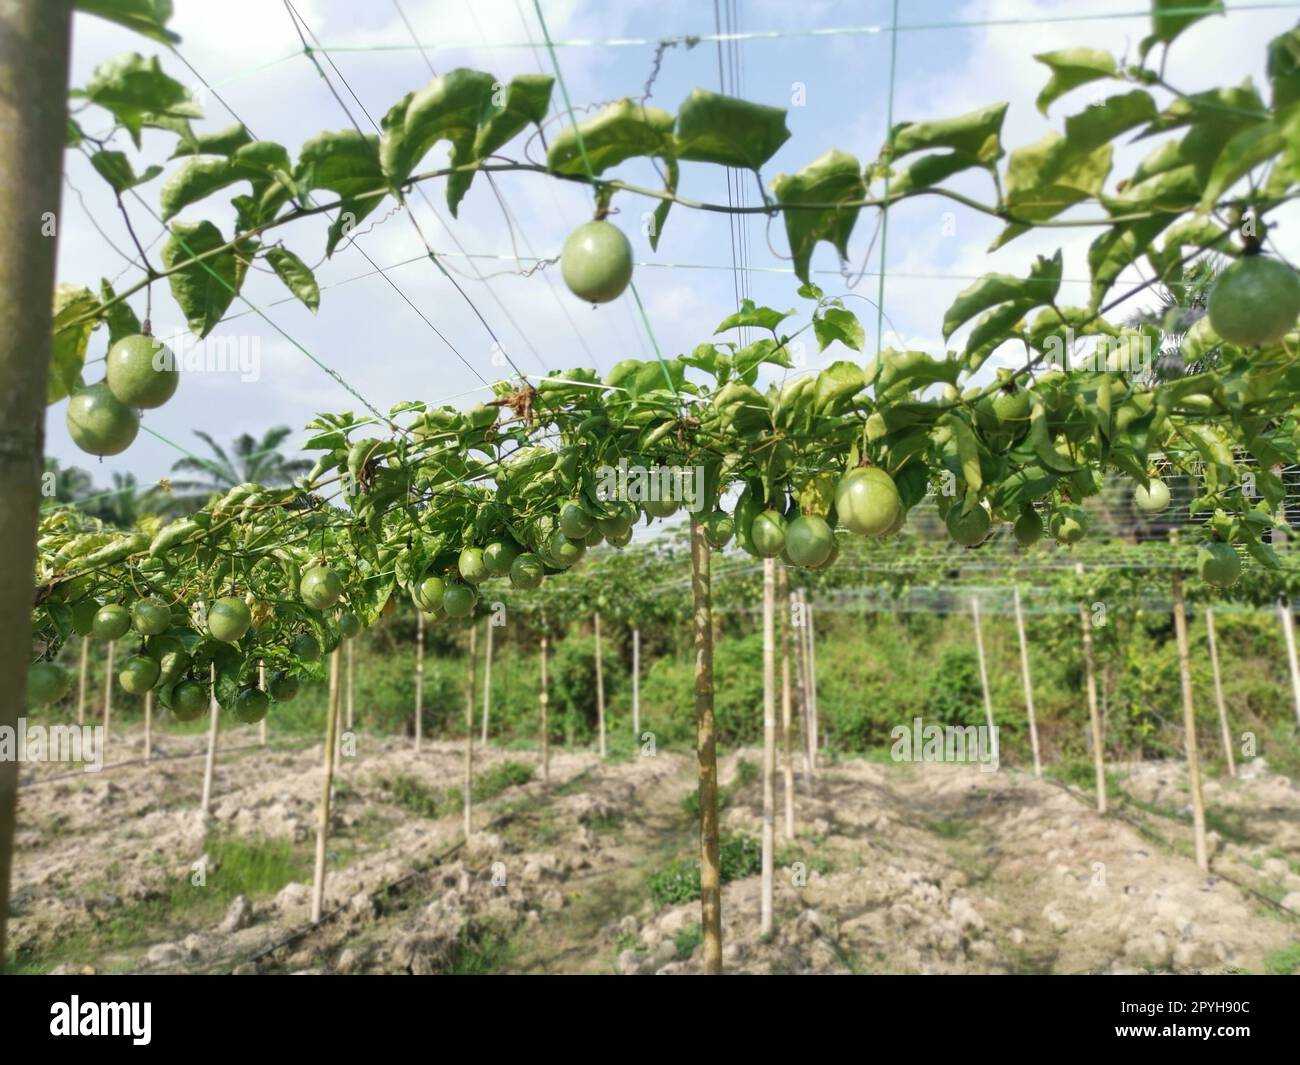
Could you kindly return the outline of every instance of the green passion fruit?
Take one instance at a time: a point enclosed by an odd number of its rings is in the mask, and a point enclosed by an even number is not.
[[[991,522],[990,514],[982,503],[975,506],[968,512],[964,513],[961,505],[955,502],[948,510],[945,522],[948,531],[952,539],[963,546],[972,547],[982,543],[988,534]]]
[[[158,663],[160,671],[157,687],[167,687],[177,682],[190,664],[191,658],[183,643],[178,638],[164,635],[151,637],[148,641],[145,653]]]
[[[585,543],[580,540],[572,540],[561,530],[556,530],[547,541],[547,552],[556,566],[567,568],[577,563],[584,555],[586,548]]]
[[[508,541],[497,541],[487,545],[483,550],[483,561],[488,573],[493,576],[504,576],[509,573],[514,562],[520,552],[516,545]]]
[[[785,549],[786,531],[785,522],[781,512],[774,510],[761,511],[754,519],[750,527],[750,537],[758,555],[765,558],[776,557]]]
[[[417,584],[412,591],[412,599],[417,608],[427,613],[437,613],[441,608],[442,600],[446,586],[446,582],[441,576],[431,575],[426,577]]]
[[[447,616],[453,618],[462,618],[468,616],[474,609],[477,602],[477,594],[474,588],[470,585],[458,582],[449,582],[444,592],[442,603],[443,609]]]
[[[559,526],[566,536],[573,540],[583,540],[591,533],[595,523],[578,502],[574,500],[564,502],[559,512]]]
[[[1223,588],[1229,587],[1237,581],[1241,572],[1241,560],[1230,544],[1220,541],[1215,541],[1202,546],[1197,552],[1197,565],[1198,573],[1202,580],[1213,586]]]
[[[181,682],[174,687],[171,694],[171,709],[174,716],[181,721],[195,721],[209,705],[209,691],[202,685],[194,681],[187,680]]]
[[[667,518],[676,513],[680,506],[680,501],[672,498],[647,499],[643,503],[643,508],[646,514],[652,518]]]
[[[510,577],[512,585],[523,590],[533,589],[539,586],[543,580],[545,571],[542,559],[536,554],[526,552],[518,555],[513,562],[510,569]]]
[[[734,524],[730,515],[721,510],[715,510],[705,518],[701,524],[704,537],[709,546],[714,549],[723,549],[732,538],[734,534]]]
[[[26,682],[26,697],[29,704],[43,706],[57,701],[68,691],[72,680],[71,673],[57,663],[42,661],[33,664],[28,668]]]
[[[233,708],[234,716],[243,724],[255,724],[265,718],[269,708],[269,699],[267,694],[255,687],[246,687],[238,693]]]
[[[477,584],[487,579],[490,575],[485,562],[482,549],[477,547],[467,546],[462,549],[458,558],[457,566],[460,577],[465,581],[471,584]]]
[[[1051,518],[1048,526],[1054,538],[1061,544],[1072,545],[1081,541],[1087,534],[1088,524],[1085,513],[1079,507],[1069,507],[1056,511]]]
[[[1222,340],[1239,347],[1256,347],[1276,342],[1294,328],[1300,312],[1300,278],[1292,267],[1279,260],[1256,254],[1247,256],[1228,266],[1214,283],[1207,304],[1209,323]]]
[[[566,285],[575,296],[587,302],[595,304],[610,302],[620,296],[631,281],[633,270],[632,248],[625,235],[615,225],[603,220],[595,220],[579,226],[566,239],[561,251],[561,272]]]
[[[251,612],[243,599],[232,596],[218,598],[208,610],[207,623],[209,632],[215,639],[229,643],[236,643],[245,635],[252,623]]]
[[[171,612],[169,606],[158,597],[148,597],[135,602],[131,609],[132,625],[137,632],[147,636],[159,635],[167,631],[171,626]]]
[[[861,467],[849,471],[840,479],[835,492],[836,513],[841,524],[851,531],[860,535],[878,536],[886,533],[896,520],[902,504],[894,481],[885,471],[876,467]]]
[[[1138,484],[1134,491],[1134,502],[1137,509],[1145,513],[1161,513],[1169,507],[1171,499],[1171,494],[1167,485],[1162,481],[1156,478],[1151,478],[1148,487]]]
[[[797,517],[788,524],[785,531],[785,545],[787,553],[795,565],[805,568],[816,568],[827,561],[835,545],[835,537],[832,529],[824,519],[817,515],[805,514]]]
[[[268,680],[268,690],[270,695],[276,702],[290,702],[296,698],[300,690],[300,682],[298,678],[284,671],[277,671]]]
[[[623,548],[630,542],[633,536],[633,528],[630,526],[618,532],[606,534],[606,540],[609,545],[616,548]]]
[[[1013,531],[1015,538],[1020,545],[1026,547],[1031,546],[1040,540],[1045,532],[1040,514],[1031,506],[1027,506],[1023,510],[1013,526]]]
[[[69,434],[77,446],[87,453],[99,456],[111,456],[125,451],[135,439],[139,429],[139,418],[135,411],[119,400],[105,383],[101,382],[78,391],[70,399],[66,415],[66,423]]]
[[[596,519],[596,526],[605,537],[612,542],[614,538],[633,528],[637,517],[636,508],[625,502],[618,501],[610,504],[611,513],[607,516]]]
[[[160,676],[160,667],[155,659],[146,655],[135,655],[127,659],[119,673],[118,679],[123,689],[132,694],[143,694],[153,688]]]
[[[343,585],[338,575],[325,566],[317,566],[309,569],[303,574],[299,586],[300,597],[305,604],[315,609],[324,610],[331,608],[337,603],[343,592]]]
[[[97,610],[92,623],[91,634],[93,638],[105,641],[117,640],[124,636],[131,626],[131,615],[127,608],[119,604],[108,604]]]
[[[165,404],[176,392],[180,377],[172,351],[153,337],[138,334],[120,338],[109,349],[106,359],[106,384],[115,397],[130,408],[154,409]]]
[[[300,661],[313,662],[320,659],[322,651],[319,641],[310,633],[301,633],[293,638],[290,644],[290,653]]]
[[[338,624],[340,635],[345,639],[351,639],[359,635],[363,627],[359,618],[354,614],[350,612],[345,612],[338,618]]]

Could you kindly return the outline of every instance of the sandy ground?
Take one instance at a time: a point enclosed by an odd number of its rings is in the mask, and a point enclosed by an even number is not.
[[[235,750],[255,742],[255,729],[223,735],[211,817],[198,815],[203,757],[178,758],[65,776],[66,766],[27,766],[20,798],[11,937],[18,959],[34,971],[301,972],[520,972],[685,973],[699,971],[698,902],[656,908],[646,880],[674,859],[695,855],[695,825],[685,801],[694,787],[695,756],[678,751],[604,765],[592,752],[553,752],[550,786],[535,777],[478,804],[473,838],[463,846],[460,813],[424,816],[395,794],[394,782],[405,777],[434,792],[461,784],[463,747],[362,736],[336,776],[324,921],[312,928],[305,882],[209,905],[193,878],[216,838],[289,844],[310,865],[323,780],[321,744]],[[797,781],[795,837],[785,838],[778,777],[774,930],[760,936],[758,875],[736,879],[724,887],[724,964],[727,971],[757,973],[1264,972],[1300,942],[1300,788],[1259,761],[1244,765],[1237,780],[1207,780],[1213,871],[1203,875],[1193,862],[1184,769],[1170,762],[1114,767],[1113,814],[1099,818],[1087,797],[1017,771],[845,759]],[[739,761],[760,762],[760,752],[742,751],[723,759],[724,830],[760,837],[762,784],[737,782]],[[536,766],[537,753],[490,748],[476,752],[479,769],[508,761]],[[203,737],[158,737],[158,747],[175,756],[203,750]],[[142,736],[136,732],[116,738],[109,762],[139,758]]]

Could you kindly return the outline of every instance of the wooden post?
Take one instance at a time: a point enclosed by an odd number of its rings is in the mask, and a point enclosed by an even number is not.
[[[599,755],[602,760],[606,758],[605,702],[604,695],[602,652],[601,627],[600,615],[597,611],[594,616],[595,664],[596,689],[598,720],[598,739]]]
[[[809,704],[807,690],[806,642],[804,635],[806,616],[801,593],[797,591],[790,596],[791,623],[794,630],[794,647],[798,701],[800,706],[800,718],[802,730],[802,752],[804,763],[804,782],[806,794],[811,795],[811,784],[814,773],[811,754],[812,746],[809,717]],[[793,622],[796,612],[799,620],[797,625]]]
[[[144,702],[144,749],[143,760],[146,765],[151,762],[152,730],[153,690],[146,690]]]
[[[549,727],[548,714],[549,694],[548,671],[548,635],[543,631],[540,643],[540,676],[539,693],[541,760],[543,784],[549,784]]]
[[[79,673],[77,708],[77,722],[79,726],[84,725],[85,721],[85,710],[88,669],[88,661],[89,639],[83,637],[80,642]]]
[[[1019,588],[1015,586],[1013,593],[1014,610],[1018,634],[1025,697],[1035,776],[1040,778],[1042,774],[1039,741],[1037,730],[1033,697],[1033,691],[1027,641]]]
[[[775,646],[774,628],[776,559],[769,557],[764,559],[763,582],[763,743],[760,934],[769,935],[773,925],[776,738]]]
[[[1216,700],[1222,739],[1229,775],[1235,778],[1236,770],[1231,737],[1221,679],[1220,663],[1217,651],[1216,632],[1213,609],[1208,606],[1205,611],[1206,626]]]
[[[258,689],[264,692],[267,690],[266,685],[266,678],[264,661],[259,659],[258,668]],[[264,747],[267,743],[267,716],[264,716],[259,723],[259,743]]]
[[[819,716],[815,648],[815,628],[813,604],[805,600],[801,592],[801,599],[804,603],[805,625],[807,644],[807,670],[808,694],[810,717],[810,752],[813,772],[815,772],[819,747]]]
[[[999,746],[997,730],[995,723],[983,641],[978,597],[973,596],[970,602],[985,711],[993,755],[996,763],[999,755]]]
[[[106,668],[104,680],[104,702],[102,714],[102,723],[104,731],[104,745],[107,746],[111,736],[111,720],[113,697],[115,646],[116,641],[108,641],[106,653]]]
[[[0,547],[0,728],[16,731],[23,706],[27,665],[30,659],[35,543],[40,496],[57,238],[56,233],[66,222],[60,208],[65,137],[72,4],[66,0],[5,0],[0,17],[0,373]],[[18,761],[10,756],[0,760],[0,968],[5,962],[10,875],[16,819]]]
[[[414,743],[414,748],[418,753],[421,748],[422,738],[423,688],[425,627],[423,611],[417,611],[417,644],[416,661]]]
[[[354,651],[355,637],[347,641],[346,672],[346,728],[350,733],[354,727]]]
[[[493,634],[493,618],[490,613],[485,619],[485,647],[484,684],[482,714],[481,741],[484,747],[487,746],[490,714],[492,683]]]
[[[639,692],[640,650],[640,637],[639,628],[634,627],[632,633],[632,722],[635,742],[640,743],[640,715]]]
[[[784,566],[780,572],[779,601],[782,609],[781,622],[781,715],[782,761],[784,781],[784,831],[787,840],[794,840],[794,770],[792,746],[792,694],[790,654],[791,632],[790,606],[787,575]]]
[[[209,813],[213,778],[218,738],[220,707],[215,695],[215,662],[210,667],[210,723],[200,806],[200,810],[205,818]]]
[[[465,713],[465,749],[463,783],[463,829],[466,840],[472,835],[472,797],[473,763],[474,713],[477,627],[471,622],[468,632],[467,677]]]
[[[714,708],[710,551],[701,522],[691,517],[693,628],[695,655],[695,705],[697,730],[698,786],[700,818],[702,959],[705,973],[713,975],[722,973],[721,887],[718,821],[716,740]]]
[[[1172,583],[1173,607],[1182,691],[1186,754],[1192,803],[1195,850],[1197,866],[1204,872],[1209,869],[1204,807],[1202,794],[1189,651],[1181,574],[1175,571]]]
[[[1293,701],[1294,708],[1298,723],[1300,723],[1300,662],[1298,664],[1292,607],[1289,599],[1284,599],[1279,603],[1278,608],[1284,634],[1292,685]]]
[[[329,689],[324,750],[324,771],[318,821],[313,888],[311,906],[311,920],[314,925],[322,918],[326,865],[326,849],[328,837],[339,705],[339,680],[341,649],[336,647],[330,658]]]
[[[1094,663],[1091,618],[1085,603],[1081,602],[1079,606],[1081,622],[1086,692],[1090,721],[1094,763],[1097,811],[1105,815],[1107,807],[1106,785],[1104,766],[1103,733],[1098,707]],[[1076,567],[1076,573],[1082,577],[1083,567],[1080,562]]]

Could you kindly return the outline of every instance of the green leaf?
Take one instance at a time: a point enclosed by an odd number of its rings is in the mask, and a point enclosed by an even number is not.
[[[724,319],[715,330],[715,334],[738,328],[751,327],[774,331],[781,322],[795,313],[794,311],[780,312],[768,307],[756,307],[752,300],[743,299],[740,310]]]
[[[478,119],[479,125],[469,152],[453,147],[452,162],[456,165],[480,162],[496,152],[530,124],[540,126],[549,109],[554,79],[548,75],[526,74],[517,76],[505,87],[496,82]],[[473,171],[452,174],[448,181],[447,199],[452,215],[456,216],[460,202],[472,181]]]
[[[123,300],[107,308],[102,314],[109,326],[109,342],[110,346],[123,336],[135,335],[141,333],[141,323],[127,301]],[[114,299],[116,294],[110,282],[106,279],[101,279],[100,297],[103,303],[108,304]]]
[[[170,274],[168,279],[173,296],[186,316],[190,328],[198,337],[204,337],[216,326],[230,305],[243,282],[252,248],[240,248],[241,255],[232,249],[209,255]],[[227,242],[214,224],[205,220],[195,223],[175,223],[171,228],[171,237],[162,250],[162,259],[165,269],[172,270],[185,261],[212,251]]]
[[[889,149],[894,159],[917,151],[947,148],[975,159],[981,164],[991,163],[1002,155],[1000,135],[1007,108],[1007,103],[997,103],[963,115],[941,120],[921,122],[905,122],[895,126],[889,139]]]
[[[135,52],[107,60],[96,69],[84,90],[74,93],[110,111],[121,125],[127,129],[138,148],[140,129],[154,116],[176,119],[201,118],[201,111],[193,101],[186,87],[163,72],[157,56],[146,59]]]
[[[1104,297],[1123,271],[1147,251],[1153,239],[1174,220],[1172,214],[1130,223],[1122,223],[1105,230],[1090,246],[1088,260],[1091,277],[1091,297],[1089,306],[1094,311],[1099,308]]]
[[[381,203],[387,184],[385,173],[380,164],[380,143],[377,137],[362,135],[353,129],[321,134],[307,141],[302,147],[293,180],[303,195],[318,187],[334,192],[341,197],[340,214],[330,225],[327,243],[327,255],[332,255],[340,239],[352,230]]]
[[[790,137],[784,109],[762,105],[696,88],[681,106],[677,115],[674,141],[676,157],[683,160],[706,162],[743,169],[759,170]]]
[[[959,460],[962,472],[962,477],[969,489],[977,491],[983,486],[983,476],[979,456],[978,442],[970,425],[957,414],[951,413],[938,418],[938,424],[944,425],[950,428],[957,446]]]
[[[839,404],[859,392],[867,383],[862,368],[852,362],[838,361],[819,373],[816,382],[814,396],[814,407],[818,414],[834,413]]]
[[[92,155],[90,161],[97,171],[118,194],[152,180],[162,172],[162,166],[151,165],[141,174],[136,174],[130,161],[123,152],[110,150],[99,150]]]
[[[320,291],[314,275],[308,266],[294,253],[283,247],[273,247],[267,251],[266,257],[279,277],[294,295],[313,312],[318,310],[320,299]]]
[[[1050,219],[1079,202],[1099,195],[1111,167],[1112,147],[1107,143],[1081,156],[1062,134],[1051,132],[1033,144],[1012,152],[1009,157],[1004,181],[1006,207],[1012,214],[1030,224]],[[1007,227],[989,249],[995,250],[1026,231],[1027,226],[1018,222]]]
[[[926,154],[915,160],[904,170],[895,172],[890,179],[889,191],[891,199],[922,188],[928,188],[941,183],[954,174],[964,170],[985,165],[975,157],[958,152]]]
[[[644,106],[626,98],[608,106],[595,115],[578,124],[587,158],[595,175],[632,157],[644,156],[657,157],[671,155],[673,151],[672,132],[674,121],[673,116],[658,108]],[[587,174],[574,126],[570,123],[552,140],[547,156],[548,169],[561,174]]]
[[[758,367],[764,363],[780,366],[787,369],[792,368],[788,347],[770,338],[763,338],[735,352],[734,363],[737,374],[748,383],[752,384]]]
[[[1143,39],[1139,47],[1139,54],[1144,60],[1156,43],[1168,45],[1190,26],[1211,14],[1223,14],[1225,9],[1223,3],[1218,0],[1197,0],[1193,3],[1183,0],[1152,0],[1152,13],[1153,31],[1151,35]]]
[[[1211,210],[1223,194],[1255,168],[1262,165],[1281,153],[1288,143],[1283,131],[1273,121],[1250,125],[1231,137],[1224,146],[1221,153],[1211,169],[1202,194],[1200,205],[1202,211]]]
[[[1005,302],[1027,302],[1030,307],[1053,302],[1059,289],[1062,272],[1062,254],[1059,249],[1051,259],[1039,256],[1027,280],[1004,274],[987,274],[960,292],[946,313],[943,322],[943,335],[946,340],[962,325],[980,312]]]
[[[166,24],[172,16],[173,8],[171,0],[76,0],[76,10],[103,18],[166,45],[179,43],[181,39],[179,35],[167,29]]]
[[[242,123],[236,123],[221,130],[196,136],[189,142],[182,141],[174,150],[172,158],[177,158],[189,155],[222,155],[229,156],[242,147],[254,143],[254,139]]]
[[[91,331],[95,323],[92,319],[77,325],[70,325],[74,320],[97,310],[100,303],[87,287],[61,284],[56,287],[53,303],[53,339],[47,389],[47,404],[55,403],[81,386],[81,373]]]
[[[1272,39],[1268,45],[1267,72],[1271,86],[1271,105],[1275,113],[1300,100],[1300,26]]]
[[[819,316],[815,316],[813,320],[814,331],[819,344],[819,351],[824,351],[829,344],[837,340],[853,350],[862,351],[865,341],[864,329],[856,315],[846,309],[829,307]]]
[[[259,141],[235,147],[229,157],[203,156],[189,158],[163,185],[159,198],[165,222],[185,207],[237,182],[248,180],[256,196],[264,196],[269,188],[278,186],[279,197],[268,206],[277,207],[296,188],[290,173],[291,166],[287,151],[283,146],[270,141]],[[255,214],[260,218],[263,212],[259,211]]]
[[[1036,54],[1033,58],[1051,68],[1051,78],[1036,100],[1039,111],[1046,115],[1052,102],[1079,86],[1098,80],[1117,76],[1118,68],[1113,55],[1101,50],[1083,47]]]
[[[653,215],[653,223],[649,238],[652,250],[656,250],[669,212],[673,204],[672,199],[662,199],[656,208]],[[665,157],[663,161],[665,166],[665,190],[670,196],[675,195],[679,178],[679,168],[675,159]]]
[[[862,200],[867,193],[857,158],[832,149],[793,175],[778,175],[770,185],[776,200],[788,210],[782,211],[796,275],[803,282],[808,282],[811,257],[817,241],[829,241],[844,259],[847,255],[848,242],[860,211],[859,205],[799,209],[800,204],[836,204]]]

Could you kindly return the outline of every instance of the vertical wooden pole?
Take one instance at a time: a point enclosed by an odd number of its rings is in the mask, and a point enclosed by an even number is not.
[[[639,691],[640,653],[640,637],[639,628],[634,627],[632,634],[632,722],[635,742],[640,742],[640,714]]]
[[[1025,697],[1035,776],[1041,778],[1042,772],[1039,743],[1033,698],[1033,690],[1025,627],[1019,587],[1015,586],[1013,594],[1014,609],[1018,635]]]
[[[1283,629],[1292,685],[1293,704],[1298,724],[1300,722],[1300,663],[1297,659],[1294,619],[1290,599],[1284,599],[1277,605]]]
[[[543,784],[549,784],[549,722],[548,717],[549,695],[548,666],[548,635],[543,631],[540,644],[540,678],[539,693],[541,760]]]
[[[811,795],[811,785],[814,774],[812,755],[812,743],[807,682],[806,642],[805,638],[806,616],[801,592],[795,592],[790,595],[791,620],[794,631],[794,644],[797,690],[802,731],[802,752],[804,763],[804,782],[806,794]],[[796,612],[799,620],[798,625],[793,624]]]
[[[145,764],[149,764],[151,760],[152,732],[153,690],[146,690],[144,704],[144,751],[143,760]]]
[[[346,671],[346,727],[349,732],[354,729],[354,651],[355,637],[347,642]]]
[[[791,627],[790,607],[787,575],[784,566],[780,572],[779,602],[781,607],[781,732],[784,793],[784,831],[786,840],[794,840],[794,770],[792,744],[792,692],[790,655]]]
[[[600,615],[597,611],[594,616],[595,668],[598,721],[598,739],[599,755],[602,760],[606,758],[605,702],[604,695],[602,652],[601,625]]]
[[[116,641],[108,641],[106,652],[106,667],[104,681],[104,702],[102,714],[102,723],[104,731],[104,743],[106,747],[111,735],[111,721],[113,697],[115,650]]]
[[[1086,604],[1081,602],[1079,606],[1081,622],[1086,691],[1090,719],[1094,764],[1097,811],[1102,814],[1106,814],[1107,802],[1104,762],[1103,734],[1098,705],[1094,662],[1091,618]],[[1082,577],[1083,567],[1080,562],[1076,567],[1076,573]]]
[[[1192,803],[1195,851],[1197,865],[1203,871],[1208,871],[1208,854],[1204,808],[1201,783],[1189,650],[1181,574],[1175,571],[1172,583],[1174,617],[1182,691],[1186,754]]]
[[[417,611],[417,635],[415,699],[414,748],[419,753],[422,743],[423,691],[424,657],[425,628],[423,611]]]
[[[0,574],[0,728],[16,730],[23,705],[27,664],[30,658],[36,524],[39,509],[57,237],[56,232],[65,222],[60,206],[65,139],[71,15],[70,0],[5,0],[0,17],[0,382]],[[0,761],[0,968],[5,962],[10,875],[16,817],[18,761],[9,757]]]
[[[1207,607],[1205,613],[1206,626],[1216,701],[1223,745],[1229,776],[1236,777],[1236,770],[1231,737],[1222,685],[1213,608]]]
[[[79,726],[85,724],[85,711],[88,668],[88,661],[89,639],[83,637],[80,642],[79,675],[77,705],[77,722]]]
[[[721,887],[718,821],[716,740],[714,702],[710,551],[701,523],[692,516],[691,523],[693,623],[695,655],[695,703],[697,730],[698,787],[700,817],[702,957],[705,974],[715,975],[722,973]]]
[[[471,623],[468,632],[467,676],[465,714],[465,746],[463,790],[464,796],[463,831],[467,840],[472,833],[472,805],[474,714],[476,663],[476,646],[477,628]]]
[[[329,690],[324,748],[324,771],[318,821],[313,888],[311,907],[311,920],[313,924],[322,918],[326,868],[326,851],[329,828],[332,788],[335,759],[335,742],[338,729],[339,695],[339,680],[341,649],[336,647],[330,658]]]
[[[769,557],[764,559],[763,580],[763,743],[760,934],[769,935],[773,922],[776,740],[775,645],[774,625],[776,559]]]
[[[810,712],[810,751],[813,771],[816,771],[817,760],[820,743],[825,741],[819,736],[819,709],[817,687],[815,628],[813,604],[805,599],[801,593],[801,600],[804,604],[806,639],[807,637],[807,668],[808,696]]]
[[[493,634],[493,617],[489,614],[485,619],[485,643],[484,686],[482,711],[481,742],[486,748],[488,738],[492,685]]]
[[[266,683],[265,665],[263,660],[259,660],[258,665],[258,689],[264,692],[267,690]],[[263,746],[267,744],[267,715],[263,717],[259,724],[259,744]]]
[[[205,817],[209,813],[219,728],[220,708],[215,695],[215,663],[210,666],[210,723],[200,806],[201,812]]]
[[[991,747],[995,760],[999,757],[999,747],[988,678],[978,596],[973,596],[970,602],[977,653],[977,657],[983,696],[987,727],[989,731]]]

